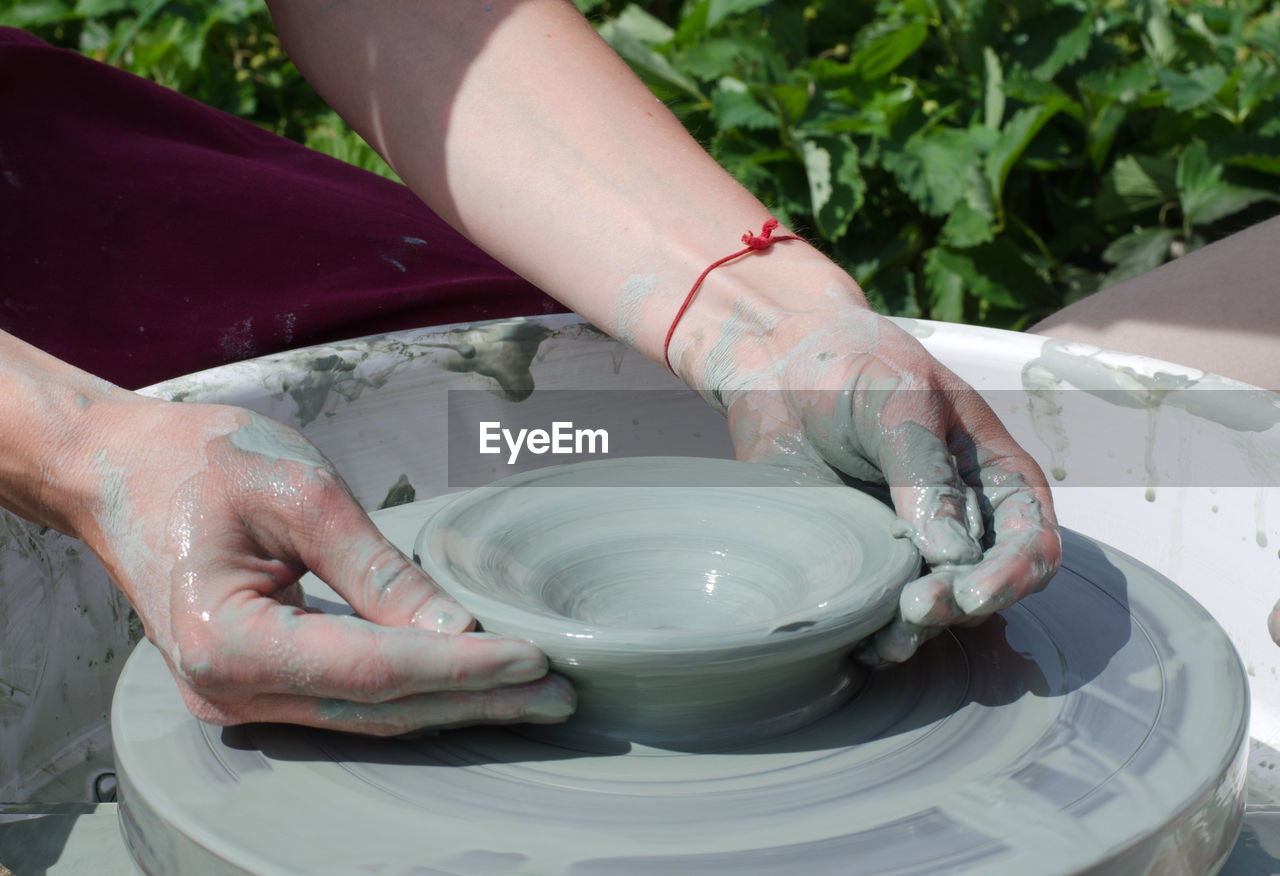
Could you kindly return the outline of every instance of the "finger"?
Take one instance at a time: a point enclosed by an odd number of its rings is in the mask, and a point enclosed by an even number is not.
[[[987,551],[982,562],[957,578],[953,586],[955,603],[965,614],[976,617],[990,615],[1045,587],[1058,568],[1061,551],[1056,529],[1041,529],[998,538],[996,544]]]
[[[950,449],[943,439],[920,423],[906,421],[880,439],[879,463],[890,486],[890,494],[899,516],[912,527],[912,538],[925,561],[931,566],[974,563],[981,557],[982,520],[975,491],[962,481]]]
[[[1056,531],[1057,527],[1048,482],[1038,464],[1017,444],[996,415],[975,392],[957,395],[956,426],[957,463],[961,477],[967,483],[981,486],[993,524],[996,539],[1012,530],[1048,529]]]
[[[955,582],[969,567],[943,567],[908,583],[901,592],[899,602],[899,616],[905,622],[921,627],[950,625],[964,618],[965,612],[957,603],[955,597]]]
[[[932,566],[975,562],[981,555],[982,519],[974,491],[960,477],[950,444],[945,439],[954,421],[950,408],[952,393],[932,386],[915,389],[902,389],[900,379],[861,380],[848,391],[811,394],[802,401],[805,431],[826,461],[847,474],[866,479],[875,475],[887,483],[895,509],[910,528],[910,535],[927,563]]]
[[[210,693],[240,689],[256,692],[293,693],[361,702],[384,702],[417,694],[442,691],[479,690],[530,682],[547,674],[546,657],[531,643],[484,634],[446,635],[404,627],[381,626],[358,618],[302,612],[258,596],[224,605],[211,628],[185,638],[179,658],[179,673],[197,690]]]
[[[317,531],[306,528],[295,531],[293,548],[302,562],[346,600],[361,617],[379,624],[448,633],[462,632],[474,627],[474,620],[464,608],[437,587],[430,577],[391,544],[343,488],[325,495],[324,528]]]
[[[576,695],[571,684],[561,676],[551,675],[533,683],[487,691],[456,691],[415,695],[387,702],[371,703],[312,697],[294,694],[260,694],[239,702],[215,703],[192,693],[187,706],[198,717],[208,722],[223,725],[257,722],[288,723],[340,731],[388,736],[482,724],[561,723],[572,714],[576,705]]]
[[[1280,645],[1280,601],[1272,610],[1268,620],[1268,629],[1273,641]]]
[[[920,646],[940,633],[944,627],[924,626],[913,624],[899,617],[893,621],[859,646],[854,655],[855,661],[870,668],[879,668],[892,664],[903,662],[913,655]]]

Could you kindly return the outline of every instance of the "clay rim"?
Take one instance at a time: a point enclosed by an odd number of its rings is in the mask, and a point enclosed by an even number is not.
[[[900,536],[901,525],[893,511],[878,500],[852,487],[806,482],[787,470],[776,466],[719,459],[679,457],[634,457],[555,465],[518,474],[459,495],[426,520],[415,541],[413,559],[448,593],[479,620],[486,631],[531,640],[555,660],[573,665],[579,658],[633,660],[639,653],[665,663],[696,655],[702,664],[787,653],[796,658],[860,641],[893,618],[902,588],[920,573],[920,556],[910,541]],[[457,520],[515,489],[581,487],[584,479],[604,489],[651,488],[656,483],[685,485],[661,489],[679,490],[705,487],[751,490],[762,488],[805,489],[805,506],[848,522],[865,545],[882,545],[859,570],[861,581],[840,587],[817,614],[796,610],[761,623],[706,630],[607,627],[556,614],[535,612],[473,589],[451,571],[446,537]]]

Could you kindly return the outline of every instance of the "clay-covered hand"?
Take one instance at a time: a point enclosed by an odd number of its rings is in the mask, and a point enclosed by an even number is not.
[[[297,432],[251,412],[228,407],[134,400],[94,403],[94,415],[116,419],[107,441],[92,457],[85,516],[74,524],[136,606],[150,638],[164,654],[190,710],[200,719],[221,724],[278,721],[383,735],[484,722],[557,722],[572,713],[575,695],[566,680],[548,675],[545,657],[529,643],[469,632],[473,619],[380,535],[322,454]],[[349,602],[359,617],[326,615],[305,609],[298,579],[309,568]]]
[[[708,389],[726,410],[738,457],[782,465],[821,479],[844,478],[887,485],[892,502],[928,567],[928,573],[904,588],[899,617],[859,651],[859,658],[870,664],[904,661],[923,642],[950,624],[975,623],[1044,586],[1059,567],[1061,547],[1047,483],[1037,464],[1015,443],[982,397],[924,350],[912,336],[861,304],[829,293],[829,304],[797,312],[739,306],[696,366],[694,382]]]

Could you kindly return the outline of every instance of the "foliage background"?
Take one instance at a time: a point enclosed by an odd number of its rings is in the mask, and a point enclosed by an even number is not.
[[[724,165],[790,224],[818,243],[850,271],[884,312],[1018,328],[1070,302],[1280,211],[1280,10],[1261,0],[706,0],[575,0],[607,39]],[[308,88],[279,45],[262,0],[14,0],[0,7],[0,24],[12,25],[141,75],[352,163],[391,176],[391,170]]]

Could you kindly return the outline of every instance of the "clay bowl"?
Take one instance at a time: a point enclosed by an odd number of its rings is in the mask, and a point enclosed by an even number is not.
[[[880,502],[850,487],[799,483],[781,468],[726,460],[649,457],[585,462],[529,471],[461,495],[429,519],[417,538],[414,559],[490,632],[531,640],[547,654],[553,669],[572,679],[580,697],[577,713],[558,733],[568,742],[611,739],[686,750],[752,742],[786,732],[833,711],[855,693],[858,676],[848,652],[895,615],[901,588],[919,573],[919,555],[909,541],[893,536],[895,515]]]

